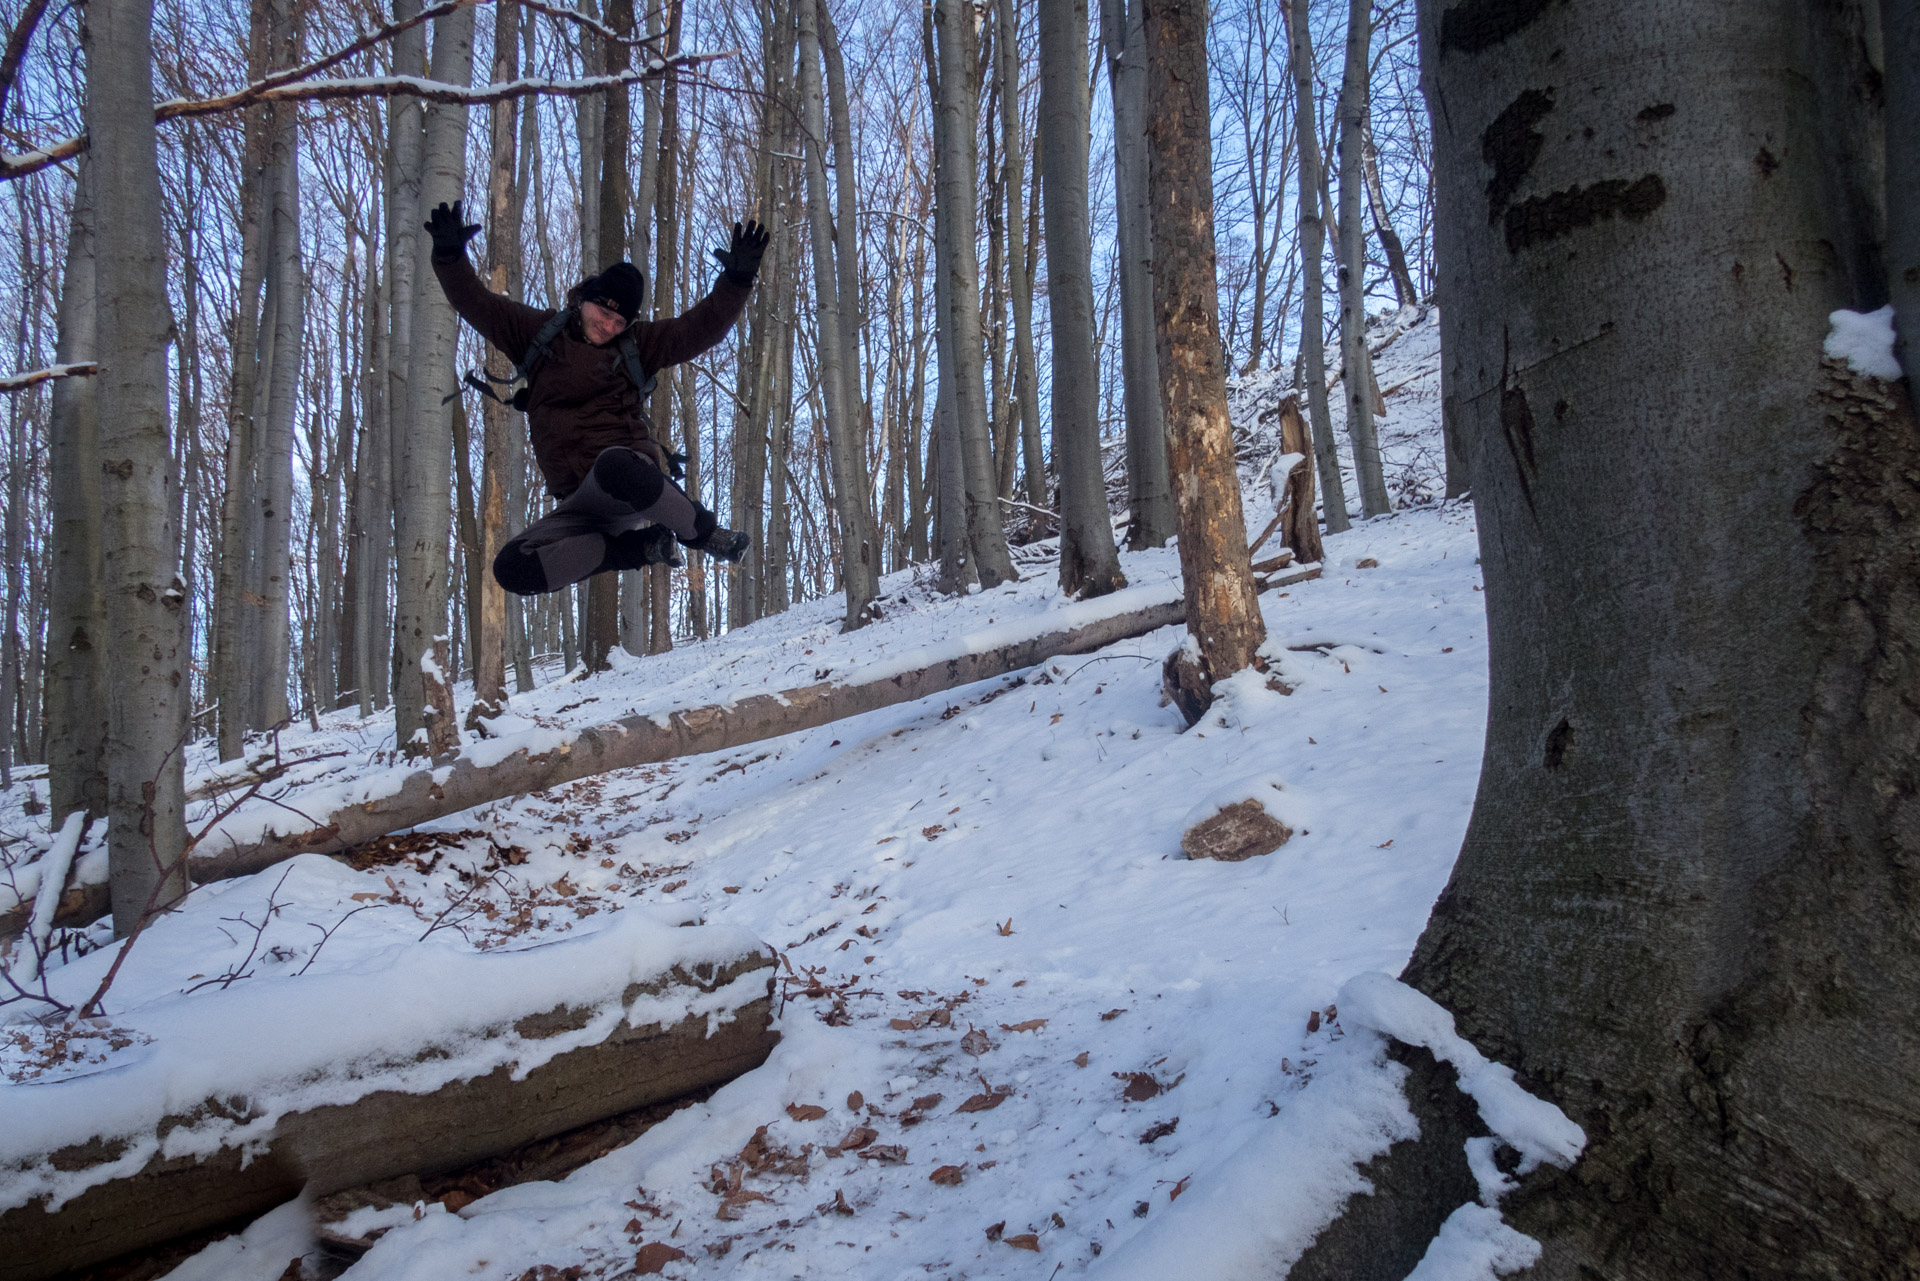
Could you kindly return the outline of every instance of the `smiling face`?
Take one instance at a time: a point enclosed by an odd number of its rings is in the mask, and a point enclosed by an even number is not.
[[[593,301],[583,301],[581,305],[582,326],[588,341],[596,345],[603,345],[613,340],[628,327],[629,322],[616,311]]]

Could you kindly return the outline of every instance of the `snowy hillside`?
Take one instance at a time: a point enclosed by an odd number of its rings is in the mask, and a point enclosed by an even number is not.
[[[159,1031],[295,1009],[311,992],[359,991],[376,1017],[430,1034],[487,960],[557,939],[613,941],[631,914],[757,936],[780,952],[779,1045],[767,1063],[560,1180],[464,1190],[429,1184],[391,1210],[363,1209],[346,1232],[379,1236],[344,1275],[362,1279],[591,1276],[952,1277],[1148,1276],[1169,1256],[1212,1278],[1294,1257],[1353,1187],[1351,1170],[1399,1124],[1379,1039],[1338,1019],[1335,994],[1356,974],[1399,971],[1453,863],[1472,803],[1485,715],[1486,653],[1472,508],[1440,502],[1437,316],[1407,314],[1379,359],[1383,449],[1400,512],[1328,539],[1324,577],[1263,596],[1272,677],[1243,672],[1193,731],[1159,697],[1159,662],[1184,635],[1177,627],[1010,677],[735,751],[632,770],[456,815],[354,867],[318,856],[197,892],[133,952],[106,1005],[112,1027],[93,1044],[55,1053],[35,1024],[12,1022],[0,1058],[0,1116],[59,1105],[61,1082],[112,1071],[133,1091],[257,1090],[266,1062],[189,1067]],[[1065,606],[1038,543],[1015,585],[947,601],[909,573],[886,580],[881,622],[841,637],[835,601],[816,601],[718,639],[514,697],[524,727],[553,729],[794,685]],[[311,762],[279,781],[280,804],[386,767],[391,723],[337,718],[281,737],[283,755]],[[292,1206],[179,1266],[175,1278],[274,1279],[310,1247],[305,1210]],[[1237,864],[1186,860],[1181,833],[1222,806],[1255,796],[1294,832],[1278,851]],[[111,948],[73,959],[50,975],[56,996],[83,999],[105,972]],[[1178,579],[1173,551],[1123,556],[1135,586]],[[1251,431],[1247,522],[1256,533],[1273,511]],[[45,847],[17,787],[0,822],[38,835],[8,848]],[[1275,392],[1255,385],[1237,393],[1243,419]],[[32,1191],[0,1174],[0,1209]],[[34,866],[16,857],[12,883],[30,897]],[[309,1276],[339,1269],[312,1253]]]

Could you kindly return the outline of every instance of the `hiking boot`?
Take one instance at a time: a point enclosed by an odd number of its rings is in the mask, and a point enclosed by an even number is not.
[[[649,525],[607,537],[607,551],[604,567],[608,569],[625,570],[639,569],[652,564],[682,565],[674,536],[664,525]]]
[[[697,512],[695,521],[696,537],[679,540],[688,548],[702,552],[716,559],[730,563],[737,563],[742,560],[751,544],[751,539],[747,534],[719,527],[715,514],[703,508]]]

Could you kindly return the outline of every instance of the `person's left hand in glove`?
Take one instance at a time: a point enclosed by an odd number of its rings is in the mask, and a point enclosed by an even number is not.
[[[753,284],[770,238],[768,231],[754,219],[743,224],[734,223],[730,247],[724,250],[716,248],[712,252],[723,268],[727,278],[737,284],[748,286]]]
[[[434,209],[424,227],[432,239],[434,247],[434,257],[445,260],[464,254],[466,243],[481,231],[480,224],[463,224],[462,202],[456,200],[450,206],[443,201]]]

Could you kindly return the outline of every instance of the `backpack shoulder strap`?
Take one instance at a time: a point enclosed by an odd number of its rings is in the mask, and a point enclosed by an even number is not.
[[[643,402],[653,393],[657,384],[657,376],[646,371],[640,362],[631,332],[625,332],[619,338],[616,345],[623,362],[625,372],[637,389]]]
[[[549,355],[552,342],[561,332],[576,312],[576,308],[568,307],[556,311],[537,332],[513,373],[514,382],[524,382],[529,380],[535,368]]]

